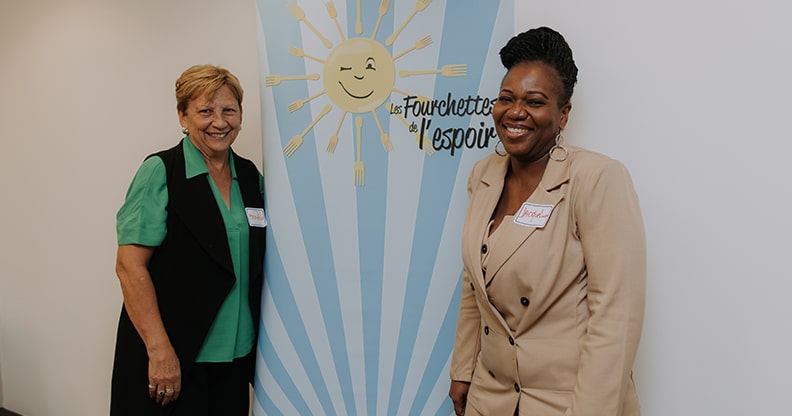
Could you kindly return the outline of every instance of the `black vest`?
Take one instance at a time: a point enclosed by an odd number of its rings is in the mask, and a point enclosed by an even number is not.
[[[149,270],[156,292],[161,316],[167,333],[180,361],[183,380],[190,377],[190,370],[219,309],[236,280],[222,216],[205,174],[185,179],[185,164],[183,147],[181,141],[176,147],[149,156],[158,156],[163,160],[167,177],[168,201],[167,234],[160,246],[156,248],[149,263]],[[152,401],[148,396],[148,358],[144,344],[122,306],[118,329],[113,378],[111,414],[129,414],[140,405],[149,406]],[[258,329],[263,279],[263,258],[265,247],[265,228],[250,227],[250,272],[249,303],[254,324],[254,328]],[[238,180],[245,207],[264,208],[264,201],[260,194],[259,172],[253,163],[232,153]],[[251,358],[251,381],[253,374],[253,361]]]

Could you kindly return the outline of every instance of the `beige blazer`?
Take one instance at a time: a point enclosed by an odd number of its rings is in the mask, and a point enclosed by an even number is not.
[[[506,218],[499,227],[497,244],[490,250],[486,274],[482,270],[482,252],[489,221],[500,197],[509,160],[494,154],[475,164],[469,179],[468,190],[470,201],[462,235],[463,289],[451,367],[451,379],[471,382],[465,415],[510,416],[514,414],[536,416],[637,416],[641,412],[632,379],[632,368],[642,328],[645,285],[645,235],[638,200],[628,172],[619,162],[602,155],[570,146],[568,156],[564,162],[549,161],[539,186],[527,202],[553,207],[547,222],[542,228],[520,225]]]

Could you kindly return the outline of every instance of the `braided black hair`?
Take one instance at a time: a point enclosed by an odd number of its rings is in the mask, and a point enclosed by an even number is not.
[[[547,27],[539,27],[524,32],[512,37],[500,51],[501,62],[507,70],[519,62],[538,61],[549,65],[556,69],[560,76],[563,88],[560,99],[560,105],[565,105],[571,99],[577,79],[578,69],[575,64],[571,49],[561,34],[554,30]]]

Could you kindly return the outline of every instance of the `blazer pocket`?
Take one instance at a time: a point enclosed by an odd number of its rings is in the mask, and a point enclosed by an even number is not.
[[[520,379],[525,387],[564,392],[573,391],[575,387],[580,356],[577,339],[573,338],[567,340],[563,339],[523,339],[518,342],[519,371]]]

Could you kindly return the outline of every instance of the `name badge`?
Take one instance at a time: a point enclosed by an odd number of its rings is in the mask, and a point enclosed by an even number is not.
[[[263,208],[254,208],[246,207],[245,209],[247,216],[249,226],[254,227],[262,227],[262,228],[267,226],[267,222]]]
[[[514,218],[514,223],[524,226],[538,228],[543,228],[547,223],[554,207],[553,205],[542,205],[525,202],[517,213]]]

